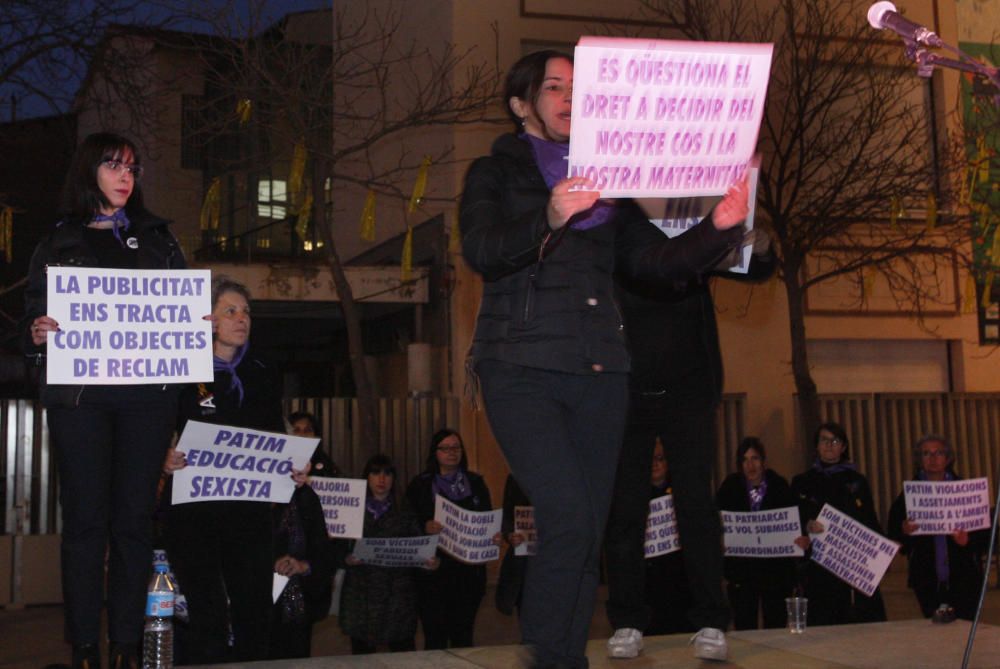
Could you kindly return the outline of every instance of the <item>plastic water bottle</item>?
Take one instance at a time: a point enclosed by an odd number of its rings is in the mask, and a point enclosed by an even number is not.
[[[173,669],[173,629],[172,620],[175,594],[174,587],[167,575],[168,567],[164,564],[156,564],[148,589],[143,644],[143,669]]]

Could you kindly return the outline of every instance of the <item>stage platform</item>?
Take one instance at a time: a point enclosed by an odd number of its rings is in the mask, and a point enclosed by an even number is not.
[[[644,655],[633,660],[612,660],[606,657],[604,640],[594,640],[587,646],[591,669],[632,669],[662,667],[673,669],[739,668],[744,669],[956,669],[960,667],[970,623],[962,621],[938,626],[924,619],[898,622],[811,628],[801,635],[791,635],[785,629],[729,633],[730,657],[729,662],[705,662],[693,658],[687,634],[647,638]],[[506,669],[521,666],[524,649],[517,646],[492,646],[450,651],[434,651],[354,657],[350,656],[317,657],[309,659],[222,665],[230,669],[242,667],[257,669],[375,669]],[[970,667],[977,669],[995,669],[1000,666],[1000,626],[980,625]]]

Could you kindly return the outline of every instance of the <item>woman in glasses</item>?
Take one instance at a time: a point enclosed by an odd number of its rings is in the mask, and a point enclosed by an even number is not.
[[[439,551],[440,568],[432,572],[418,573],[418,609],[425,638],[425,650],[472,646],[475,617],[485,591],[486,579],[486,566],[465,564]],[[407,502],[415,512],[425,534],[441,533],[442,525],[434,519],[435,499],[439,494],[464,509],[475,511],[487,511],[492,509],[490,494],[482,476],[468,470],[468,463],[461,436],[455,430],[443,429],[433,435],[425,471],[412,480],[406,492]],[[501,533],[493,537],[496,543],[501,542]]]
[[[151,567],[151,524],[160,467],[170,442],[176,416],[177,386],[150,383],[143,385],[45,385],[43,369],[41,399],[48,412],[48,424],[58,463],[63,522],[61,555],[67,637],[73,648],[72,667],[100,668],[99,647],[106,553],[110,555],[107,572],[108,630],[111,666],[134,666],[143,623],[146,588]],[[49,236],[38,245],[31,260],[27,285],[23,343],[26,354],[44,366],[48,337],[60,324],[47,315],[46,268],[50,265],[109,268],[167,270],[185,268],[185,259],[165,220],[150,213],[145,207],[140,184],[141,159],[134,143],[113,133],[99,133],[88,136],[75,152],[62,194],[61,219]]]
[[[798,500],[801,518],[809,534],[820,534],[827,529],[817,518],[826,503],[876,532],[881,533],[881,526],[878,520],[869,483],[849,459],[849,441],[843,426],[828,421],[819,427],[814,437],[814,441],[817,457],[810,469],[794,478],[790,487]],[[853,588],[815,562],[809,560],[805,567],[805,593],[809,601],[809,625],[826,625],[885,621],[887,616],[879,588],[869,597]]]

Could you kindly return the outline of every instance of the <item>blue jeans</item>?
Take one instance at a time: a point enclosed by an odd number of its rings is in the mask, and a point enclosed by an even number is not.
[[[627,374],[578,375],[541,370],[488,360],[477,364],[489,423],[514,476],[532,502],[539,541],[539,553],[528,561],[520,620],[523,643],[533,647],[535,666],[587,667],[585,649],[599,581],[599,557],[625,421],[628,397]]]

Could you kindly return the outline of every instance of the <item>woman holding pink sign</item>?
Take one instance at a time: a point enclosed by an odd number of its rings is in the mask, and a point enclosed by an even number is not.
[[[597,587],[600,549],[627,412],[629,359],[620,315],[615,305],[613,277],[616,271],[663,281],[691,276],[711,267],[742,240],[748,193],[746,183],[735,185],[707,221],[671,240],[655,229],[632,200],[604,201],[585,177],[566,178],[572,111],[573,65],[571,57],[553,50],[523,56],[507,73],[504,100],[516,131],[496,139],[490,155],[474,161],[467,175],[459,214],[465,260],[483,278],[483,295],[468,364],[472,377],[479,380],[490,426],[516,478],[533,503],[540,547],[526,576],[521,619],[522,641],[533,649],[535,666],[586,667],[585,650]]]
[[[146,590],[152,565],[152,518],[160,467],[172,435],[177,405],[177,386],[158,384],[136,385],[46,385],[43,370],[40,398],[47,411],[48,425],[58,464],[63,524],[61,549],[66,638],[72,645],[72,667],[94,669],[100,666],[101,609],[105,598],[105,557],[107,553],[107,606],[111,665],[135,666],[142,629]],[[48,337],[60,327],[48,314],[46,269],[51,265],[124,269],[172,270],[186,267],[180,247],[168,228],[168,222],[150,213],[144,205],[140,180],[144,170],[134,142],[113,133],[95,133],[84,139],[73,157],[62,195],[62,219],[48,237],[38,245],[31,260],[25,297],[24,350],[40,367],[45,364]]]

